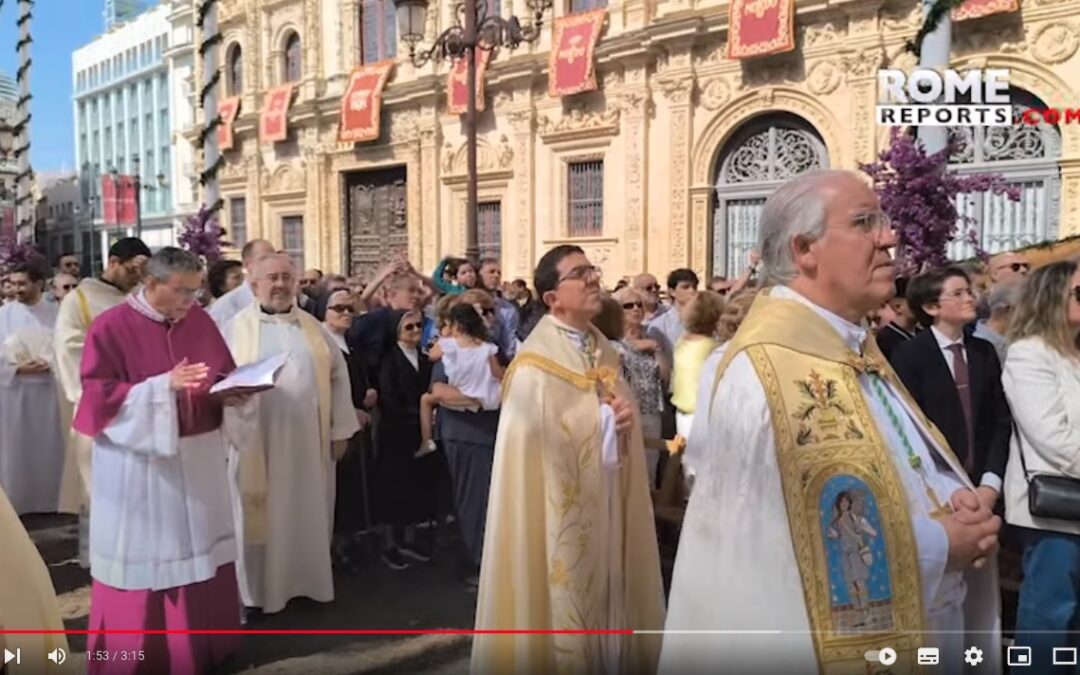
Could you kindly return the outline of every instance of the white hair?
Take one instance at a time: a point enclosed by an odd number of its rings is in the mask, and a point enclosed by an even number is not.
[[[758,247],[762,259],[763,271],[762,280],[765,285],[788,284],[798,275],[790,242],[799,235],[811,241],[823,236],[826,225],[826,202],[823,187],[841,178],[854,178],[861,181],[857,172],[836,170],[820,170],[807,173],[785,183],[773,192],[765,202],[760,216]]]
[[[202,263],[198,256],[190,252],[174,247],[165,247],[152,255],[147,262],[146,271],[147,276],[166,283],[174,273],[201,273],[203,269]]]

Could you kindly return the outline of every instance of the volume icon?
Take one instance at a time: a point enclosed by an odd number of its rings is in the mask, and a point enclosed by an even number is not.
[[[63,664],[66,660],[66,652],[61,648],[57,648],[50,652],[49,652],[47,656],[49,660],[58,665]]]

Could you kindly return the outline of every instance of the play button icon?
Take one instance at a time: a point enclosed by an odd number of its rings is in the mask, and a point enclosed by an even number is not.
[[[17,649],[14,653],[7,649],[4,649],[4,665],[14,660],[17,665],[21,665],[21,649]]]
[[[881,664],[887,666],[891,666],[895,664],[897,660],[897,654],[895,650],[891,648],[886,648],[879,651],[878,657]]]

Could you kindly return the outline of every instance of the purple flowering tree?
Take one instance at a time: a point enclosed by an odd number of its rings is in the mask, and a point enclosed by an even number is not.
[[[948,158],[957,148],[952,144],[944,150],[928,155],[920,141],[893,128],[889,146],[880,154],[878,162],[861,165],[861,169],[871,177],[883,209],[895,227],[900,241],[899,262],[904,273],[914,273],[930,267],[948,264],[947,246],[956,238],[961,225],[970,228],[976,223],[973,218],[959,215],[956,204],[957,196],[964,193],[980,193],[988,191],[1006,195],[1013,201],[1019,201],[1019,190],[1007,184],[998,174],[961,175],[948,168]],[[975,246],[979,257],[985,257],[975,230],[969,229],[965,236]]]
[[[0,274],[5,273],[17,265],[25,263],[34,263],[38,265],[45,265],[45,257],[30,243],[19,243],[12,237],[0,237]]]
[[[222,259],[222,247],[230,244],[224,240],[225,231],[221,227],[217,216],[204,205],[196,214],[188,218],[179,237],[180,247],[203,258],[208,263],[212,263]]]

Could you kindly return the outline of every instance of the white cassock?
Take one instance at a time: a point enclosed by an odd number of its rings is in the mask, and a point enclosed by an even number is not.
[[[769,405],[755,368],[745,352],[732,359],[711,401],[703,408],[709,415],[697,415],[688,445],[695,481],[680,539],[670,595],[665,635],[659,670],[662,674],[707,672],[720,673],[817,673],[818,665],[800,574],[792,544]],[[864,373],[858,377],[875,421],[893,455],[908,496],[920,569],[928,646],[939,646],[942,655],[939,673],[963,672],[965,648],[998,639],[997,589],[969,596],[964,573],[946,571],[949,544],[943,527],[928,515],[933,509],[919,475],[910,466],[902,442]],[[890,387],[888,391],[893,409],[907,413],[900,420],[925,468],[928,481],[938,495],[949,496],[965,486],[904,402]],[[776,287],[771,297],[800,301],[826,320],[858,355],[867,331],[813,304],[788,288]],[[702,376],[702,391],[712,392],[720,356],[715,352]],[[988,672],[1000,672],[1000,649],[986,649],[982,667]],[[973,625],[992,625],[995,629],[977,638],[964,631],[969,616]],[[695,635],[692,631],[737,631],[731,634]],[[982,589],[983,574],[968,577]]]
[[[35,358],[45,359],[50,365],[54,364],[52,339],[57,313],[57,305],[42,298],[34,306],[11,302],[0,307],[0,484],[18,514],[51,513],[57,510],[64,462],[66,431],[62,426],[59,395],[54,372],[29,375],[16,375],[17,364]]]
[[[207,311],[222,331],[235,316],[252,305],[255,298],[249,282],[245,281],[241,285],[226,293],[215,301],[207,308]]]
[[[266,545],[243,544],[238,568],[241,596],[247,607],[258,607],[268,614],[282,610],[291,598],[304,597],[327,603],[334,599],[330,551],[333,522],[333,500],[336,466],[327,447],[321,443],[316,362],[303,328],[299,324],[274,320],[277,315],[261,314],[258,360],[285,352],[290,354],[273,390],[258,395],[259,432],[266,457],[267,479]],[[320,325],[319,335],[327,342],[331,360],[331,440],[347,440],[359,429],[352,403],[348,367],[338,345]],[[230,455],[230,474],[233,480],[234,516],[238,533],[244,533],[243,515],[237,471],[239,463],[235,449]],[[225,338],[235,353],[234,324],[225,327]]]

